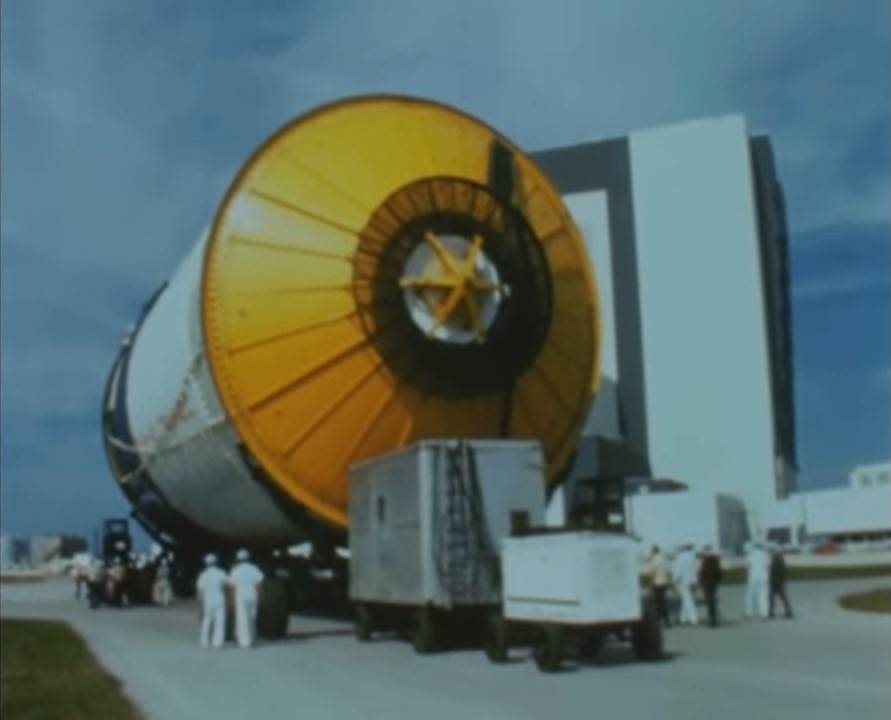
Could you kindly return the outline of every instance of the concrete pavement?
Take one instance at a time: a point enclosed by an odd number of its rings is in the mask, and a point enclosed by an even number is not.
[[[73,584],[55,581],[39,585],[0,585],[0,611],[4,617],[52,617],[68,620],[80,631],[103,664],[123,681],[125,692],[152,718],[170,720],[298,717],[313,718],[405,718],[431,720],[465,718],[560,718],[581,713],[605,717],[746,720],[777,717],[791,720],[882,719],[891,718],[891,621],[890,617],[847,612],[837,607],[835,597],[847,592],[889,585],[884,579],[795,583],[788,588],[797,613],[796,620],[741,621],[742,587],[729,587],[722,590],[722,610],[729,623],[721,629],[673,628],[665,634],[669,660],[654,664],[639,664],[624,645],[608,645],[596,663],[570,666],[554,676],[539,673],[525,648],[512,650],[512,663],[493,667],[479,650],[460,650],[420,658],[405,641],[389,636],[362,645],[354,640],[348,622],[294,616],[286,640],[241,652],[232,645],[221,651],[204,651],[197,647],[197,610],[193,602],[179,601],[172,608],[89,609],[73,600]]]

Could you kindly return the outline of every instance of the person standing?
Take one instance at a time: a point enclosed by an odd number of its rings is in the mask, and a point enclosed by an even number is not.
[[[693,595],[697,581],[697,574],[696,563],[692,545],[687,544],[681,547],[680,551],[675,559],[672,572],[681,604],[680,613],[680,624],[698,625],[698,615]]]
[[[761,619],[766,619],[768,614],[768,602],[769,558],[761,543],[752,543],[747,554],[747,582],[745,606],[745,618],[757,617]]]
[[[774,603],[775,597],[779,597],[783,604],[786,618],[790,620],[793,616],[792,609],[785,591],[785,587],[787,578],[787,569],[783,555],[779,550],[772,553],[769,575],[770,588],[769,609],[769,617],[773,618],[774,614]]]
[[[222,647],[224,638],[226,613],[226,599],[225,592],[227,580],[226,573],[217,566],[217,556],[211,553],[205,556],[205,568],[197,578],[196,587],[201,608],[201,621],[199,642],[202,647],[212,647],[217,650]]]
[[[228,581],[234,592],[236,631],[236,638],[240,648],[250,648],[253,644],[256,624],[257,608],[260,586],[264,578],[263,574],[257,566],[250,562],[250,557],[248,551],[240,548],[236,555],[237,564],[230,571]]]
[[[104,562],[100,560],[96,560],[89,568],[88,586],[88,592],[89,606],[92,610],[98,608],[104,601],[104,593],[106,585],[105,566]]]
[[[670,626],[670,620],[666,596],[670,578],[668,562],[658,546],[653,546],[648,569],[649,580],[652,590],[657,614],[661,621],[666,627]]]
[[[168,560],[163,557],[158,560],[155,578],[153,588],[153,601],[157,604],[167,608],[170,605],[172,597],[172,588],[170,580],[170,568]]]
[[[704,549],[699,569],[699,583],[703,591],[707,609],[709,626],[713,628],[718,626],[719,613],[718,608],[718,589],[722,576],[722,571],[719,557],[712,550],[707,544]]]

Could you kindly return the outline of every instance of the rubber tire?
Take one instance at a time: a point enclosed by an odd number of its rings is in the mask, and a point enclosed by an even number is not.
[[[370,608],[364,603],[355,604],[354,611],[354,631],[356,639],[361,642],[367,642],[371,639],[373,630],[372,615]]]
[[[493,663],[503,663],[507,661],[510,644],[509,632],[507,623],[500,613],[492,613],[487,619],[484,643],[484,650],[489,660]]]
[[[644,606],[641,620],[633,625],[631,629],[631,642],[633,650],[637,658],[643,661],[654,661],[663,658],[663,633],[661,623],[653,603],[648,600]]]
[[[551,624],[546,624],[539,627],[536,632],[533,647],[533,656],[540,671],[545,672],[554,672],[560,669],[562,658],[562,632],[559,625]]]
[[[580,638],[578,647],[579,657],[586,659],[595,659],[602,649],[606,639],[605,634],[599,631],[593,630],[585,633]]]
[[[266,639],[282,639],[286,634],[290,615],[287,590],[284,582],[280,579],[266,579],[261,584],[258,602],[257,623],[256,627],[258,637]]]
[[[411,631],[411,638],[412,646],[418,654],[428,654],[434,652],[437,648],[436,627],[432,609],[427,607],[416,608],[413,614],[413,619]]]

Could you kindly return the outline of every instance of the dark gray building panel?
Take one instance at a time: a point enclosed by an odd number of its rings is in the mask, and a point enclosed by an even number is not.
[[[794,388],[791,304],[789,297],[789,251],[784,199],[781,187],[777,179],[774,159],[770,142],[767,137],[754,137],[750,142],[754,187],[758,218],[763,287],[768,338],[770,378],[773,397],[775,450],[778,456],[797,469],[797,454],[795,438]],[[794,486],[777,488],[778,495],[782,497],[795,490]]]
[[[638,277],[629,148],[627,138],[534,152],[532,157],[548,175],[562,194],[601,190],[606,191],[609,216],[610,247],[613,269],[613,301],[616,323],[615,343],[618,371],[618,407],[620,431],[635,451],[646,457],[648,453],[648,436],[645,401],[645,382],[641,325],[641,313]]]

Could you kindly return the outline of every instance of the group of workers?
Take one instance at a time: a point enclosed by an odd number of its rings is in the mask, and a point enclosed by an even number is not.
[[[647,579],[652,592],[656,612],[664,626],[671,626],[672,618],[669,609],[669,592],[673,587],[680,604],[677,620],[680,624],[699,625],[699,615],[696,600],[697,589],[701,589],[707,611],[709,627],[717,627],[719,623],[718,590],[723,574],[719,556],[707,545],[697,558],[693,544],[685,544],[679,548],[671,563],[658,546],[653,547],[646,570]],[[785,591],[787,572],[782,552],[769,552],[764,543],[750,543],[747,552],[747,584],[745,596],[745,618],[766,618],[774,616],[774,601],[777,597],[783,604],[786,618],[792,618],[792,609]]]
[[[151,561],[142,556],[125,555],[107,561],[91,558],[87,558],[76,564],[73,569],[76,599],[80,599],[85,587],[87,599],[91,608],[95,609],[101,606],[124,607],[136,604],[155,604],[166,606],[170,604],[172,596],[169,562],[162,556]]]
[[[240,549],[236,554],[236,561],[228,573],[221,568],[217,556],[211,553],[205,556],[205,567],[197,579],[196,586],[201,612],[199,642],[202,647],[222,648],[226,633],[227,608],[231,607],[234,613],[236,640],[240,648],[250,648],[254,645],[260,587],[264,577],[262,571],[252,563],[247,549]]]

